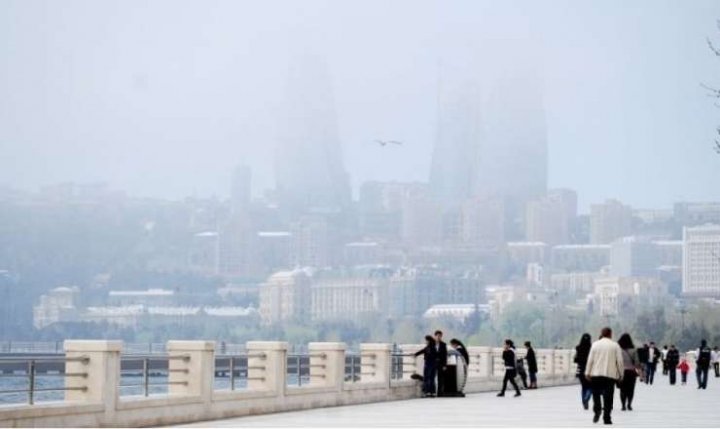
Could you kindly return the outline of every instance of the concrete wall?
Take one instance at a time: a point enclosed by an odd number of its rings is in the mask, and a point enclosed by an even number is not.
[[[114,426],[129,427],[167,425],[286,411],[416,398],[420,396],[420,384],[409,378],[413,372],[422,373],[422,357],[415,358],[409,354],[420,349],[421,345],[403,345],[403,379],[391,380],[391,348],[389,344],[361,344],[361,379],[357,382],[344,382],[345,343],[310,343],[310,384],[302,387],[286,386],[288,344],[281,342],[248,342],[248,389],[233,391],[214,391],[214,343],[205,341],[169,341],[167,347],[169,359],[169,394],[162,396],[119,398],[121,341],[65,341],[65,350],[68,357],[85,358],[66,363],[68,373],[86,373],[86,377],[69,377],[65,386],[77,389],[66,391],[64,402],[0,407],[0,427],[110,427]],[[501,350],[488,347],[470,347],[469,379],[465,391],[469,393],[498,390],[504,369],[496,363]],[[537,350],[540,369],[538,386],[543,387],[575,383],[575,371],[570,350]]]

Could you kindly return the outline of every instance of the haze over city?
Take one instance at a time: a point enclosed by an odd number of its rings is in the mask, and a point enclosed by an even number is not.
[[[254,196],[274,186],[273,157],[279,132],[285,125],[282,118],[291,66],[306,54],[321,57],[327,68],[327,86],[335,108],[342,158],[357,196],[357,187],[366,180],[428,181],[432,152],[438,133],[440,87],[459,84],[452,67],[462,64],[465,75],[479,77],[501,65],[530,67],[538,78],[547,129],[549,186],[577,189],[582,210],[606,198],[617,198],[638,208],[669,207],[677,200],[717,200],[720,170],[710,152],[717,113],[700,83],[716,84],[717,64],[704,39],[713,36],[720,8],[715,1],[675,2],[671,1],[597,2],[580,5],[572,1],[452,2],[231,2],[158,1],[149,3],[64,1],[4,1],[0,21],[0,61],[0,158],[8,160],[0,171],[0,184],[25,189],[61,182],[105,182],[132,195],[180,198],[190,195],[227,197],[232,167],[242,163],[252,166]],[[396,139],[406,143],[401,147],[379,147],[374,139]],[[479,79],[487,90],[498,83],[490,79]]]
[[[268,0],[0,0],[0,426],[144,427],[191,423],[223,427],[263,425],[448,427],[507,426],[583,426],[590,423],[691,427],[715,426],[720,360],[720,4],[717,0],[507,0]],[[611,414],[617,385],[622,413]],[[398,400],[391,410],[380,403]]]

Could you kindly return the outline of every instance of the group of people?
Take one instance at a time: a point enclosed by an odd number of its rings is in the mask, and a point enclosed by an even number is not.
[[[526,349],[525,361],[527,362],[527,372],[525,369],[522,358],[518,358],[514,343],[511,339],[505,339],[502,357],[503,363],[505,370],[501,391],[496,395],[499,397],[504,397],[509,382],[515,390],[515,397],[521,396],[520,389],[515,379],[518,375],[526,389],[537,389],[537,375],[538,369],[536,356],[530,341],[526,341],[524,345]],[[528,386],[528,375],[530,383]]]
[[[416,352],[415,356],[423,355],[424,361],[423,376],[417,378],[421,379],[423,383],[422,390],[425,397],[446,396],[456,396],[462,393],[456,384],[458,383],[456,374],[450,374],[448,370],[448,349],[447,345],[443,340],[443,335],[442,331],[436,330],[433,336],[429,335],[425,336],[426,344],[424,348]],[[460,360],[459,364],[464,365],[465,369],[469,362],[469,355],[465,346],[460,340],[454,338],[450,340],[450,346]],[[451,380],[454,385],[449,386]]]
[[[602,329],[599,340],[593,342],[589,334],[584,334],[576,348],[575,362],[577,366],[577,373],[581,386],[581,400],[584,408],[589,409],[590,400],[593,400],[593,422],[597,423],[602,415],[605,424],[612,424],[611,414],[613,407],[615,386],[619,386],[622,411],[632,411],[636,384],[638,379],[652,385],[657,365],[662,360],[664,376],[668,374],[670,385],[676,384],[676,372],[680,369],[682,384],[686,384],[690,365],[685,357],[681,357],[680,353],[673,344],[660,352],[653,342],[636,348],[629,333],[622,334],[616,343],[612,338],[612,330],[608,327]],[[699,389],[706,389],[709,370],[711,366],[715,367],[718,360],[717,348],[713,351],[707,345],[707,341],[703,340],[695,353],[696,372]]]

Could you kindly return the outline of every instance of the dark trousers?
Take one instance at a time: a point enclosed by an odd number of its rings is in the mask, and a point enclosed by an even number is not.
[[[681,382],[682,384],[686,384],[687,382],[687,372],[681,372]]]
[[[709,367],[704,368],[698,367],[696,370],[696,374],[699,388],[706,389],[708,380]]]
[[[669,368],[667,363],[664,359],[662,364],[663,366],[663,375],[668,375]]]
[[[593,408],[595,415],[600,415],[602,411],[604,421],[610,421],[613,407],[614,390],[615,388],[616,380],[606,377],[592,377],[591,381],[593,401]]]
[[[720,362],[717,362],[713,363],[713,364],[715,375],[715,377],[720,377]]]
[[[676,384],[677,374],[676,368],[674,365],[672,368],[668,368],[669,373],[669,377],[670,385],[674,385]]]
[[[580,374],[578,377],[580,381],[581,387],[581,400],[583,404],[589,403],[589,402],[592,397],[592,387],[591,383],[584,375]]]
[[[625,370],[623,379],[620,385],[620,397],[623,408],[627,405],[627,406],[631,406],[633,401],[636,382],[637,374],[635,370]]]
[[[653,384],[655,371],[656,369],[656,365],[648,362],[645,366],[646,373],[645,378],[645,383],[648,384]]]
[[[520,393],[520,390],[515,380],[515,378],[517,374],[515,370],[511,369],[506,369],[504,378],[503,380],[501,393],[505,393],[507,386],[508,382],[510,382],[514,388],[517,393]]]
[[[446,368],[443,368],[443,364],[442,366],[439,362],[437,364],[436,362],[437,380],[437,393],[438,395],[442,395],[445,391],[445,380],[446,376],[445,372]]]
[[[423,374],[423,393],[428,394],[436,394],[435,378],[437,373],[437,369],[434,362],[425,362]]]

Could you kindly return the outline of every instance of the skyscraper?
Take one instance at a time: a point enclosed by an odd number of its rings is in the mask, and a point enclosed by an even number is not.
[[[468,198],[474,196],[476,183],[477,165],[477,151],[480,143],[481,135],[480,107],[481,95],[476,86],[469,84],[451,89],[449,84],[441,85],[438,97],[439,107],[437,133],[432,158],[430,177],[430,186],[434,197],[439,201],[452,204],[459,203]]]
[[[332,208],[342,208],[348,204],[351,197],[349,179],[344,167],[332,89],[329,75],[324,61],[317,57],[309,55],[295,61],[290,68],[284,117],[280,125],[275,157],[275,171],[277,191],[279,202],[287,208],[302,210],[315,207]]]
[[[627,206],[616,200],[607,200],[604,204],[591,204],[590,217],[590,244],[607,244],[619,238],[631,235],[632,231],[632,211],[631,207]]]
[[[457,204],[469,198],[503,199],[507,237],[511,239],[522,239],[525,204],[532,199],[545,195],[547,188],[547,143],[541,83],[531,64],[517,58],[510,60],[479,57],[462,66],[451,70],[451,76],[443,74],[438,97],[438,129],[432,161],[430,184],[435,198],[446,204]]]

